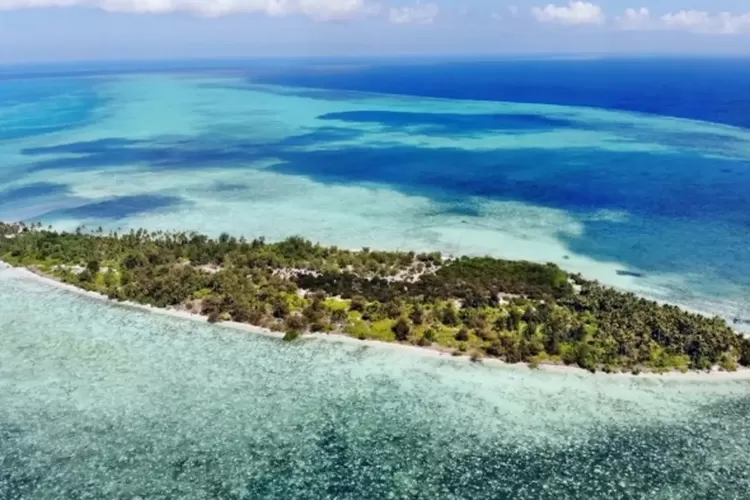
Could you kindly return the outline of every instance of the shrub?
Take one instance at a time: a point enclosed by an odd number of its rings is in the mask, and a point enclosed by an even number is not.
[[[335,309],[331,314],[331,322],[337,324],[344,323],[346,322],[348,317],[346,311],[342,309]]]
[[[491,343],[485,350],[488,355],[494,357],[501,357],[503,354],[503,347],[501,343],[497,340]]]
[[[388,302],[385,307],[385,314],[387,318],[391,319],[395,319],[399,318],[402,314],[402,310],[400,304],[396,302]]]
[[[455,309],[452,305],[448,305],[450,306],[445,307],[442,313],[442,323],[448,326],[454,326],[458,324],[459,319],[457,313]]]
[[[292,342],[300,338],[302,333],[298,330],[290,330],[285,333],[283,340],[285,342]]]
[[[740,341],[740,356],[739,363],[743,366],[750,367],[750,338],[742,338]]]
[[[95,260],[92,260],[87,263],[87,269],[91,274],[95,276],[99,273],[100,269],[100,265],[99,261]]]
[[[481,340],[486,341],[490,340],[494,337],[493,336],[491,332],[485,329],[481,329],[476,331],[476,334]]]
[[[111,288],[116,286],[117,284],[117,276],[112,270],[108,270],[104,275],[104,283],[107,288]]]
[[[722,370],[729,372],[733,372],[737,371],[738,366],[736,360],[732,356],[728,354],[724,354],[721,360],[719,365]]]
[[[415,306],[410,315],[411,322],[416,325],[422,325],[424,321],[424,311],[419,305]]]
[[[563,350],[561,357],[564,364],[569,366],[577,363],[577,354],[575,350],[571,348]]]
[[[432,341],[428,340],[425,334],[417,341],[417,345],[421,347],[428,347],[432,345]]]
[[[304,317],[311,323],[320,322],[325,315],[325,311],[321,305],[315,305],[317,304],[322,304],[318,302],[313,302],[312,304],[304,309],[303,312]]]
[[[402,342],[408,340],[411,329],[407,321],[403,318],[399,318],[399,319],[394,325],[392,329],[396,337],[396,341]]]
[[[94,281],[95,277],[88,269],[84,269],[78,276],[79,281],[83,283],[89,283]]]
[[[273,313],[272,313],[275,318],[282,319],[286,318],[289,315],[290,311],[288,304],[284,300],[280,299],[276,299],[272,305],[273,309]]]
[[[288,331],[296,330],[301,331],[305,330],[308,324],[307,320],[304,315],[297,314],[293,314],[286,318],[285,323]]]
[[[356,296],[351,299],[351,302],[349,308],[350,311],[355,311],[363,313],[367,305],[366,300],[360,296]]]
[[[469,332],[467,328],[463,327],[455,334],[455,339],[460,342],[465,342],[469,340]]]
[[[310,332],[315,333],[322,332],[326,330],[326,325],[320,321],[316,321],[311,324],[309,328]]]

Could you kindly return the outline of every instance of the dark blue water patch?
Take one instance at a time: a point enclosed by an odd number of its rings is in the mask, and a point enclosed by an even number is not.
[[[289,137],[282,140],[276,144],[277,147],[290,146],[288,147],[301,146],[306,146],[317,145],[328,142],[343,141],[351,141],[363,137],[366,132],[354,128],[336,127],[319,127],[307,133]]]
[[[255,160],[278,159],[271,169],[280,173],[307,177],[318,182],[351,185],[375,183],[409,194],[457,200],[473,197],[516,201],[570,211],[608,209],[649,216],[729,219],[741,223],[750,223],[750,213],[745,209],[750,189],[750,164],[729,159],[707,157],[687,152],[626,152],[595,148],[569,148],[561,149],[527,148],[487,151],[381,144],[362,146],[337,146],[324,139],[348,138],[347,131],[325,129],[315,142],[315,132],[273,144],[249,141],[235,141],[209,136],[177,141],[141,142],[110,140],[56,146],[68,151],[88,151],[74,156],[41,159],[27,168],[36,172],[49,170],[94,171],[137,163],[150,170],[188,171],[192,169],[229,168],[246,169]],[[327,146],[310,150],[294,146],[308,144]]]
[[[645,274],[637,272],[627,270],[623,270],[620,269],[616,270],[616,274],[620,276],[632,277],[637,278],[641,278],[645,277]]]
[[[537,113],[442,113],[370,110],[325,113],[317,119],[359,124],[375,124],[387,131],[401,132],[406,131],[428,135],[451,138],[473,136],[490,133],[517,134],[563,129],[611,133],[620,141],[631,143],[659,144],[678,149],[690,149],[701,154],[709,152],[719,155],[733,156],[733,148],[739,147],[746,148],[749,139],[739,137],[729,132],[693,132],[680,130],[678,126],[673,129],[659,129],[639,123],[631,123],[616,121],[589,121],[572,118],[560,118]],[[326,135],[330,130],[332,140],[339,139],[352,139],[362,136],[365,132],[349,129],[324,127],[319,130],[320,136],[310,135],[312,141],[330,140]]]
[[[353,123],[378,124],[386,128],[394,130],[402,130],[406,128],[413,128],[422,133],[434,135],[444,135],[452,137],[481,132],[501,131],[507,133],[546,130],[557,128],[570,128],[576,126],[576,121],[548,117],[540,114],[519,114],[499,113],[477,114],[443,113],[428,113],[385,111],[374,111],[364,110],[360,111],[339,112],[324,114],[317,118],[325,120],[334,120]]]
[[[93,123],[97,111],[107,103],[107,99],[100,94],[95,83],[88,80],[62,79],[36,80],[0,81],[0,109],[6,115],[0,122],[0,141],[11,140],[60,132],[77,128]]]
[[[0,206],[11,203],[29,201],[40,198],[52,196],[68,194],[70,191],[69,186],[63,184],[43,182],[39,182],[15,188],[0,191]]]
[[[288,87],[276,85],[261,85],[233,80],[238,75],[232,75],[232,79],[226,81],[226,83],[219,82],[215,82],[199,85],[203,88],[233,89],[238,90],[249,90],[262,92],[268,94],[289,97],[298,97],[337,102],[351,102],[352,100],[363,101],[381,101],[385,99],[392,99],[392,97],[378,94],[354,91]]]
[[[245,168],[249,162],[276,157],[285,151],[308,146],[318,146],[331,142],[353,140],[363,135],[362,131],[338,127],[323,127],[300,135],[288,137],[276,143],[270,143],[266,140],[238,140],[210,135],[187,139],[183,138],[170,140],[162,139],[151,141],[114,138],[63,144],[48,147],[30,148],[22,152],[28,156],[40,158],[30,164],[18,169],[17,174],[51,171],[93,171],[112,168],[119,168],[125,165],[142,165],[152,171],[205,169],[214,168]]]
[[[118,220],[137,215],[156,212],[177,207],[186,203],[181,198],[173,196],[154,194],[136,195],[117,197],[104,201],[96,202],[47,214],[39,218],[46,220],[53,220],[59,218],[88,218]]]
[[[568,148],[560,151],[536,148],[490,151],[469,151],[451,148],[440,149],[398,146],[387,148],[364,147],[307,151],[279,151],[273,156],[283,160],[272,168],[279,173],[305,176],[317,181],[347,184],[379,183],[407,193],[419,195],[439,193],[455,198],[472,197],[518,201],[565,210],[613,209],[650,216],[720,218],[730,215],[746,219],[750,217],[744,209],[750,184],[750,168],[736,176],[721,172],[722,166],[735,164],[731,161],[679,153],[656,154],[612,151],[593,148]]]
[[[480,204],[475,201],[455,200],[444,199],[441,204],[442,208],[440,215],[450,215],[462,217],[469,219],[470,218],[476,218],[481,216]]]
[[[540,103],[615,109],[702,120],[750,128],[750,59],[646,58],[621,59],[449,61],[418,64],[378,63],[366,65],[351,64],[336,71],[327,71],[314,64],[290,64],[273,72],[247,71],[251,82],[334,90],[371,92],[441,98]]]
[[[748,146],[748,137],[742,138],[732,134],[728,131],[724,133],[720,132],[687,132],[679,129],[679,124],[675,124],[675,130],[663,130],[640,127],[636,124],[632,124],[625,135],[631,140],[648,143],[667,144],[672,147],[687,147],[697,150],[716,149],[738,146]],[[627,125],[617,124],[611,127],[598,125],[598,130],[610,130],[616,133],[622,133]]]
[[[54,147],[61,151],[81,151],[77,156],[66,156],[41,159],[25,167],[26,172],[63,171],[94,171],[102,169],[119,168],[125,165],[145,165],[150,171],[169,170],[187,170],[199,168],[213,168],[224,167],[231,168],[233,164],[255,158],[261,159],[267,156],[264,149],[265,145],[252,143],[218,143],[209,138],[171,142],[161,142],[106,140],[62,145]],[[39,155],[42,148],[32,151],[33,155]]]
[[[248,189],[248,185],[240,183],[222,182],[216,182],[210,188],[212,192],[219,193],[232,193],[244,191]]]
[[[68,143],[50,146],[27,148],[21,150],[22,154],[29,156],[34,156],[64,154],[77,154],[81,155],[88,154],[96,154],[105,151],[125,148],[136,145],[142,141],[120,138],[106,138],[97,140]]]
[[[667,220],[655,221],[652,225],[647,217],[618,220],[591,220],[584,217],[579,218],[583,230],[575,235],[561,232],[557,237],[571,251],[603,262],[619,262],[627,269],[635,269],[644,274],[671,274],[683,276],[688,280],[701,280],[689,282],[683,288],[680,293],[690,294],[693,289],[711,288],[711,284],[705,281],[714,278],[744,286],[750,286],[750,260],[747,255],[750,244],[750,232],[742,230],[742,226],[731,220],[716,219],[705,221],[697,220],[687,215],[670,220],[676,226],[673,234]],[[716,228],[724,228],[724,232],[715,233],[710,229],[704,229],[704,223]]]

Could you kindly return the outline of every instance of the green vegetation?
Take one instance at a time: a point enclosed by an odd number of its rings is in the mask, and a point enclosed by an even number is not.
[[[750,366],[750,341],[733,331],[723,320],[689,313],[673,306],[662,305],[568,274],[555,265],[482,258],[445,259],[438,253],[353,251],[317,245],[296,236],[277,243],[233,238],[225,233],[215,240],[199,234],[135,231],[125,234],[93,232],[62,233],[36,226],[0,223],[0,258],[16,265],[26,266],[85,289],[100,292],[116,300],[126,300],[161,307],[176,307],[205,315],[212,322],[232,320],[285,332],[290,342],[303,332],[338,332],[358,338],[439,347],[457,354],[467,353],[476,362],[487,356],[511,363],[565,363],[593,371],[653,371],[725,369]]]

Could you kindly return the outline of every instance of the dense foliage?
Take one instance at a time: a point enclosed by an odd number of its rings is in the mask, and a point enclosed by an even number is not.
[[[285,332],[290,341],[305,332],[339,332],[360,338],[402,342],[445,349],[457,354],[464,353],[477,360],[486,355],[512,362],[576,364],[588,370],[702,370],[717,366],[733,371],[738,364],[750,366],[750,341],[733,331],[723,320],[692,314],[673,306],[659,304],[570,275],[554,265],[481,258],[445,259],[438,253],[355,251],[319,246],[296,236],[277,243],[235,238],[225,234],[215,240],[199,234],[135,231],[125,234],[79,231],[67,234],[35,226],[0,224],[0,257],[11,263],[32,268],[85,289],[99,291],[116,300],[126,300],[162,307],[176,307],[206,315],[210,321],[238,321]]]

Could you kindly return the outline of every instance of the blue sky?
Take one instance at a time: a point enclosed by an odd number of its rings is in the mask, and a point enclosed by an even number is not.
[[[281,56],[440,54],[492,55],[538,53],[657,53],[750,55],[750,2],[743,0],[658,0],[598,0],[349,0],[0,0],[0,62],[22,62],[103,59],[146,59]]]

